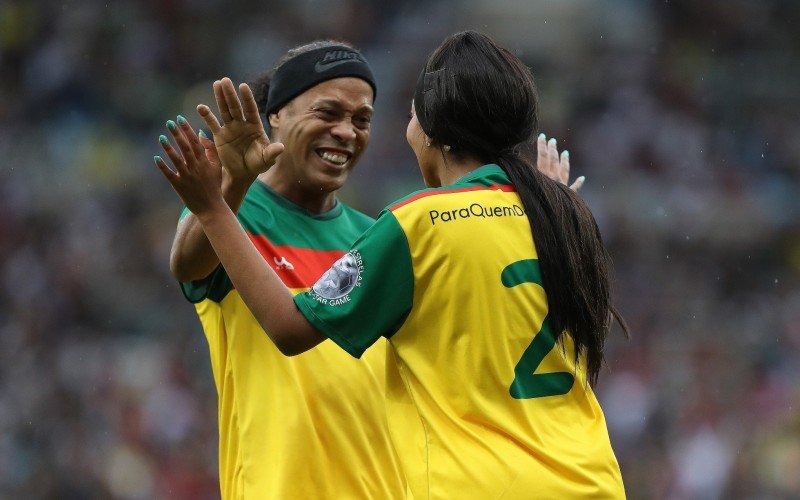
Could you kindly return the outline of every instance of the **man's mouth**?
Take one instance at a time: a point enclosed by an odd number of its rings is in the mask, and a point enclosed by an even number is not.
[[[348,162],[352,155],[352,153],[345,151],[341,150],[337,150],[325,148],[315,149],[316,154],[321,158],[337,166],[341,166]]]

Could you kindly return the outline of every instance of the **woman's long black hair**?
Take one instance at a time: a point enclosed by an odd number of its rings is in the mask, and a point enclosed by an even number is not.
[[[595,384],[603,362],[604,344],[614,317],[628,335],[627,326],[611,302],[610,285],[611,264],[594,217],[583,199],[565,185],[550,179],[538,171],[535,164],[534,139],[537,129],[538,97],[532,73],[520,59],[482,33],[467,31],[449,36],[428,59],[425,72],[432,75],[426,83],[424,102],[414,104],[427,120],[426,132],[439,147],[450,146],[452,154],[500,165],[516,188],[526,211],[535,241],[548,302],[551,325],[560,338],[565,332],[572,336],[576,347],[575,361],[585,352],[589,384]]]

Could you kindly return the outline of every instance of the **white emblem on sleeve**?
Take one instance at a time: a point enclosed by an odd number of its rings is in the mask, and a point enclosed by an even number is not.
[[[347,253],[335,262],[332,266],[312,287],[313,292],[319,297],[330,300],[338,299],[347,295],[357,286],[360,284],[362,267],[361,256],[357,251]]]

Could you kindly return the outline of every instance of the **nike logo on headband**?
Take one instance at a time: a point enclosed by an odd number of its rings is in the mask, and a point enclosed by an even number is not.
[[[317,62],[314,67],[316,72],[322,72],[339,65],[351,62],[364,62],[360,55],[354,52],[344,51],[332,51],[326,53],[322,60]]]

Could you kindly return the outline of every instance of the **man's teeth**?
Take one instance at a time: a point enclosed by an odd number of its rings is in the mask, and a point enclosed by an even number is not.
[[[348,159],[346,155],[328,152],[319,153],[319,156],[324,159],[340,165],[345,163]]]

